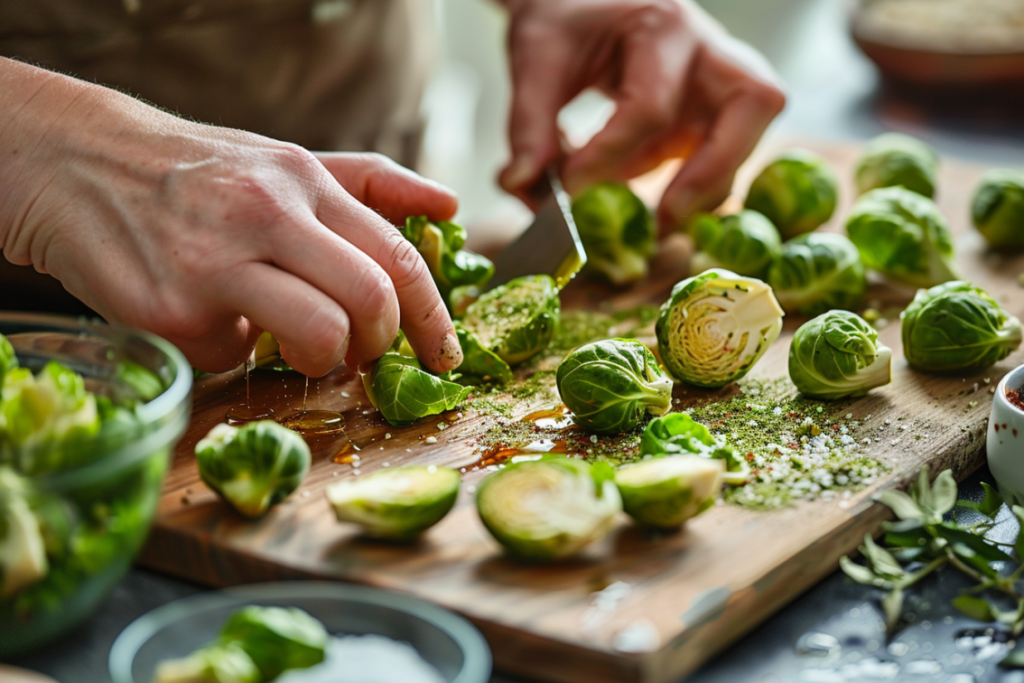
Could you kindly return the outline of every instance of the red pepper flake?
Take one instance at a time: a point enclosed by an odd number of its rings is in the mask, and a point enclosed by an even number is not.
[[[796,419],[801,417],[801,415],[797,412],[793,411],[786,414],[786,417],[792,419]]]
[[[790,443],[786,445],[791,449],[797,449],[799,448],[798,444],[794,442],[790,442]]]
[[[1009,402],[1020,410],[1024,411],[1024,387],[1007,390],[1007,398]]]
[[[749,452],[744,456],[747,460],[752,462],[753,461],[755,456],[754,456],[753,452]]]

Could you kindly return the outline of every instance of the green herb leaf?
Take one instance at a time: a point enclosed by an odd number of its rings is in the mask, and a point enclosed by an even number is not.
[[[975,596],[963,595],[952,600],[953,607],[968,617],[983,622],[991,622],[995,620],[995,616],[992,606],[987,599]]]
[[[925,517],[925,513],[917,503],[906,492],[896,489],[889,489],[880,492],[875,496],[875,500],[889,507],[893,510],[894,514],[902,520],[923,520]]]
[[[843,572],[850,578],[856,582],[867,585],[877,586],[884,580],[877,576],[868,568],[854,562],[847,556],[840,557],[840,566]]]
[[[1018,521],[1020,528],[1015,544],[1015,550],[1019,561],[1024,561],[1024,507],[1013,505],[1011,510]]]
[[[951,510],[956,504],[958,493],[957,484],[953,476],[952,471],[947,469],[940,473],[932,484],[930,496],[930,503],[928,506],[936,515],[940,517]]]
[[[885,544],[890,547],[907,548],[921,548],[926,546],[930,537],[924,524],[918,519],[908,519],[893,523],[884,523],[883,527],[886,532],[884,538]]]
[[[986,483],[982,482],[981,485],[985,492],[984,498],[977,508],[980,513],[994,520],[1004,502],[1002,495],[995,489]]]
[[[901,588],[895,588],[883,598],[881,604],[886,621],[887,631],[891,633],[895,628],[898,623],[902,612],[904,595]]]
[[[899,580],[905,576],[905,572],[902,567],[890,553],[876,544],[870,534],[865,534],[864,544],[861,548],[862,552],[871,564],[876,574],[891,580]]]
[[[959,543],[964,545],[989,562],[1012,562],[1013,558],[997,547],[986,541],[984,537],[964,530],[950,523],[943,523],[932,527],[935,533],[952,544]]]

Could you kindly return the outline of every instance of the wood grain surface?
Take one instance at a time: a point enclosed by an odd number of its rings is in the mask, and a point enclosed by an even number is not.
[[[616,531],[575,560],[551,566],[525,566],[504,558],[477,518],[469,493],[484,473],[473,469],[479,458],[473,443],[493,419],[466,412],[460,420],[455,412],[400,429],[387,426],[369,405],[357,379],[344,368],[310,384],[310,406],[342,411],[348,423],[344,435],[312,440],[313,469],[299,490],[262,520],[249,522],[236,515],[199,481],[192,453],[196,443],[235,404],[244,401],[245,385],[239,373],[205,378],[196,385],[192,424],[176,451],[151,538],[140,560],[146,566],[213,586],[300,577],[350,581],[399,590],[455,610],[472,620],[489,640],[499,669],[547,681],[673,681],[695,668],[836,568],[839,556],[854,551],[866,532],[875,532],[888,511],[870,500],[876,488],[903,484],[924,464],[965,475],[980,462],[991,395],[984,389],[1024,360],[1022,349],[986,372],[962,378],[928,376],[910,370],[902,356],[898,323],[881,330],[881,340],[894,349],[893,383],[854,403],[849,410],[871,430],[899,417],[922,439],[877,440],[866,451],[892,468],[878,484],[845,500],[803,502],[775,512],[756,512],[733,506],[719,506],[690,522],[681,533],[652,538],[623,520]],[[323,495],[327,484],[353,474],[354,466],[333,461],[348,440],[360,446],[359,472],[414,463],[467,468],[457,508],[414,546],[395,545],[361,539],[352,526],[337,523]],[[939,203],[955,228],[958,260],[965,276],[983,287],[1014,314],[1024,318],[1024,291],[1017,283],[1024,259],[988,253],[980,237],[969,227],[967,206],[982,169],[948,161],[942,166]],[[629,291],[613,292],[579,279],[562,293],[565,309],[606,302],[625,307],[644,301],[661,303],[674,283],[687,274],[689,245],[682,237],[666,242],[648,281]],[[271,405],[280,413],[302,407],[304,379],[296,374],[253,373],[253,403]],[[849,182],[856,146],[806,145],[830,158],[846,181],[842,205],[828,229],[838,229],[853,196]],[[803,319],[789,316],[782,335],[752,374],[770,379],[785,374],[789,340]],[[873,280],[868,299],[902,308],[914,291]],[[745,189],[751,176],[780,145],[763,150],[743,171],[736,187]],[[732,395],[733,387],[710,393],[680,387],[677,395],[687,401]],[[615,604],[595,600],[594,592],[621,581]],[[646,179],[640,193],[655,193],[666,177],[664,173]],[[525,402],[516,411],[519,416],[546,406]]]

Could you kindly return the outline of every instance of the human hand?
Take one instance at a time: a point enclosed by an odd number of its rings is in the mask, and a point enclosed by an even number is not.
[[[67,289],[107,319],[149,330],[176,344],[197,368],[221,372],[245,361],[262,329],[279,339],[285,361],[306,375],[321,376],[344,360],[353,368],[364,367],[386,351],[401,325],[423,363],[438,373],[454,368],[462,358],[451,320],[422,259],[391,223],[419,213],[438,221],[452,217],[458,205],[453,193],[374,154],[310,154],[301,148],[252,134],[187,122],[110,90],[47,73],[46,80],[0,137],[0,151],[25,150],[2,176],[14,182],[0,196],[0,242],[8,259],[53,274]],[[6,61],[0,64],[0,85],[15,93],[34,68]]]
[[[510,130],[512,160],[499,176],[502,187],[530,203],[529,191],[549,164],[561,162],[561,177],[570,194],[603,180],[628,180],[651,170],[672,157],[687,160],[664,193],[657,211],[663,231],[673,229],[694,212],[715,209],[729,194],[736,171],[751,152],[769,123],[783,109],[785,97],[769,65],[753,48],[729,36],[717,22],[688,0],[505,0],[511,12],[509,43],[513,90]],[[558,111],[589,86],[598,88],[614,99],[617,109],[605,127],[580,149],[563,153],[557,122]]]

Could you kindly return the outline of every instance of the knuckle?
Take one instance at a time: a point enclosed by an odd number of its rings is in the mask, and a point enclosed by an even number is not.
[[[316,156],[301,146],[293,144],[283,144],[276,150],[276,157],[279,164],[289,170],[304,177],[314,177],[321,172],[322,166]]]
[[[347,316],[325,313],[321,313],[312,320],[303,340],[303,346],[307,355],[311,362],[330,362],[336,360],[344,346],[350,333],[350,326]]]
[[[373,316],[382,318],[388,316],[391,311],[397,308],[397,299],[393,283],[384,272],[375,266],[365,270],[359,278],[356,289],[357,297],[362,310]]]
[[[379,262],[390,278],[396,290],[404,290],[424,282],[427,272],[424,262],[414,247],[395,230],[390,230],[382,250],[381,258]]]

